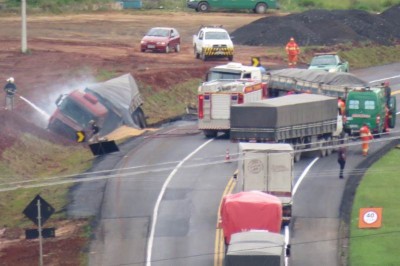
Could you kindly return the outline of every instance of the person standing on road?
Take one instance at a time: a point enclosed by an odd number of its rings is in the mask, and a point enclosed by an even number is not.
[[[295,41],[293,37],[291,37],[289,42],[287,43],[286,48],[286,52],[288,56],[288,66],[291,67],[296,67],[299,53],[300,53],[300,51],[299,47]]]
[[[373,139],[373,137],[367,124],[365,122],[362,127],[360,129],[360,135],[362,143],[362,152],[363,156],[367,156],[368,155],[369,145],[369,141]]]
[[[338,106],[340,113],[340,115],[345,116],[345,112],[346,106],[344,99],[342,97],[338,97]]]
[[[345,178],[343,176],[343,172],[345,167],[346,161],[346,149],[343,145],[342,147],[339,147],[338,152],[338,161],[340,168],[339,178],[341,179]]]
[[[382,83],[383,86],[385,91],[386,103],[388,108],[390,108],[390,101],[391,93],[391,89],[389,85],[389,81],[384,81],[386,82]]]
[[[5,93],[6,91],[5,105],[5,109],[12,110],[13,110],[14,104],[14,96],[16,92],[17,89],[15,83],[14,84],[14,79],[15,78],[11,77],[7,79],[7,82],[4,88]]]

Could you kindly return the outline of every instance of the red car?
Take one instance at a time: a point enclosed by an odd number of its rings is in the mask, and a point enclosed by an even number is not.
[[[142,38],[141,43],[141,52],[144,52],[148,50],[168,53],[172,51],[179,52],[180,50],[180,36],[177,30],[173,28],[161,27],[156,27],[149,30],[147,34]]]

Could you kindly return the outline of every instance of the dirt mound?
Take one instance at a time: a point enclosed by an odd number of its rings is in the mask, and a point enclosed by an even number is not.
[[[400,31],[398,30],[400,25],[400,5],[397,5],[378,15],[371,14],[365,11],[357,10],[336,10],[332,11],[324,10],[312,10],[297,14],[293,14],[281,17],[265,17],[234,31],[232,35],[236,44],[257,46],[262,45],[273,46],[277,45],[281,46],[286,44],[290,37],[294,37],[299,45],[332,45],[340,43],[352,42],[371,42],[386,45],[394,44],[400,40]]]

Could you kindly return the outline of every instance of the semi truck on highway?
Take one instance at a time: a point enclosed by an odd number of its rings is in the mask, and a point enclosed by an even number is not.
[[[284,265],[288,247],[289,247],[289,239],[287,227],[282,231],[282,208],[280,199],[272,195],[258,191],[249,191],[226,195],[223,199],[221,206],[221,223],[226,247],[225,266],[229,265],[233,266],[238,265]],[[248,247],[256,247],[260,248],[255,250]]]
[[[239,105],[233,105],[231,108],[231,126],[230,137],[232,141],[247,142],[260,142],[287,143],[291,145],[295,151],[294,162],[300,161],[302,150],[312,148],[317,148],[320,152],[321,157],[331,154],[334,141],[338,141],[342,132],[337,129],[341,122],[338,110],[337,98],[323,95],[311,94],[304,93],[283,96]]]
[[[292,192],[294,177],[294,155],[292,145],[283,143],[249,143],[243,142],[239,144],[239,151],[238,170],[236,175],[237,183],[235,188],[237,192],[246,191],[261,191],[275,196],[279,198],[282,204],[282,221],[284,225],[289,224],[292,216]]]
[[[293,68],[269,71],[265,74],[263,74],[260,68],[251,66],[242,65],[241,63],[232,62],[224,65],[220,65],[210,68],[207,74],[206,80],[208,81],[222,79],[248,79],[261,81],[266,84],[269,91],[270,97],[274,97],[286,94],[288,92],[292,92],[301,93],[306,91],[312,93],[340,97],[347,97],[347,92],[354,88],[369,87],[368,83],[349,73],[340,72],[336,73],[331,73],[319,70],[303,69]]]
[[[91,134],[89,122],[94,120],[100,128],[100,134],[107,134],[123,124],[137,128],[142,128],[146,127],[146,121],[144,113],[141,108],[143,100],[135,80],[130,74],[126,74],[119,77],[103,82],[89,85],[84,89],[77,89],[68,94],[64,94],[60,95],[56,102],[57,108],[50,118],[48,125],[48,129],[73,140],[77,138],[77,132],[84,132],[88,137]]]
[[[215,81],[204,82],[198,89],[198,128],[203,131],[204,135],[208,138],[216,137],[219,132],[229,133],[230,129],[230,109],[231,105],[252,102],[264,99],[267,97],[265,88],[260,81],[238,80],[213,80]]]

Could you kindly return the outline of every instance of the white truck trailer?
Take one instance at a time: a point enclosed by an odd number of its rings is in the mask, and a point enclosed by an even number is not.
[[[278,197],[282,203],[282,220],[283,224],[289,224],[291,219],[292,209],[292,192],[294,176],[294,170],[293,166],[294,162],[294,151],[291,145],[283,143],[244,143],[239,143],[239,156],[237,178],[236,191],[251,191],[255,190],[264,192]]]

